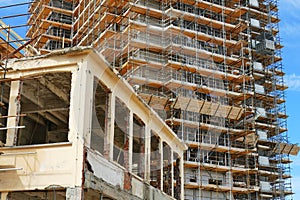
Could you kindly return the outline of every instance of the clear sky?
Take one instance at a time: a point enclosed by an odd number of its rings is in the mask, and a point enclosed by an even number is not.
[[[289,87],[286,93],[287,99],[287,114],[289,115],[288,122],[288,133],[290,138],[290,142],[295,143],[300,143],[300,136],[299,132],[300,124],[300,64],[298,59],[300,59],[300,0],[280,0],[279,13],[281,19],[280,28],[280,33],[284,47],[283,50],[283,61],[284,67],[286,74],[286,82]],[[293,186],[293,190],[296,194],[294,195],[294,199],[296,200],[300,199],[300,156],[291,158],[295,161],[292,163]]]
[[[286,73],[285,81],[289,88],[286,92],[287,102],[286,104],[287,108],[287,113],[289,116],[288,121],[289,135],[289,139],[291,143],[300,143],[300,136],[299,132],[300,122],[300,54],[300,0],[279,0],[279,15],[281,19],[280,26],[280,35],[282,39],[282,44],[284,45],[283,52],[283,60],[284,70]],[[300,199],[300,156],[291,158],[295,161],[292,165],[293,183],[293,190],[296,194],[294,195],[294,199],[296,200]],[[27,9],[27,5],[21,7],[22,11],[15,9],[0,9],[0,18],[5,15],[10,15],[15,14],[19,12],[25,13]],[[8,4],[28,2],[28,0],[0,0],[0,7]],[[16,29],[17,32],[24,35],[25,29]],[[26,17],[20,22],[19,20],[18,24],[26,24]]]

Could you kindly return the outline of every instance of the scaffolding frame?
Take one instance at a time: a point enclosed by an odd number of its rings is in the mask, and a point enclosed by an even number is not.
[[[185,164],[187,177],[193,177],[185,185],[187,199],[207,198],[216,199],[284,199],[292,194],[290,176],[290,155],[298,154],[299,148],[288,142],[284,91],[287,87],[283,80],[284,73],[281,61],[281,47],[279,33],[278,0],[236,0],[232,1],[218,0],[165,0],[161,1],[149,0],[39,0],[32,3],[28,10],[31,15],[27,22],[30,26],[27,32],[27,37],[36,39],[33,45],[41,53],[47,53],[55,49],[73,46],[92,46],[105,57],[106,61],[123,76],[125,77],[144,101],[157,111],[157,112],[181,139],[190,147],[186,154]],[[207,163],[204,155],[209,158]]]

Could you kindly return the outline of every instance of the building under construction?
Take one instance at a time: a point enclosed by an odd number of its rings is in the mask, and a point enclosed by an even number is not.
[[[13,160],[30,158],[34,152],[42,158],[38,151],[26,150],[27,154],[22,157],[22,150],[28,148],[52,148],[58,151],[62,144],[82,150],[80,159],[84,164],[83,169],[76,172],[87,178],[80,185],[78,177],[76,181],[80,195],[77,199],[87,198],[122,199],[157,199],[170,198],[190,200],[234,200],[248,200],[292,199],[290,155],[297,155],[299,147],[288,142],[284,89],[288,89],[283,80],[284,74],[281,61],[281,46],[279,34],[278,0],[86,0],[35,0],[28,3],[27,42],[23,42],[15,36],[16,40],[10,40],[8,35],[15,34],[8,25],[3,24],[1,31],[6,33],[1,35],[2,83],[1,105],[2,119],[1,137],[4,147],[0,148],[0,158],[12,164],[0,164],[0,182],[12,176],[16,178],[25,174]],[[12,182],[0,189],[4,199],[21,199],[24,195],[30,199],[47,199],[47,192],[54,197],[53,186],[52,179],[38,186],[28,184],[29,175],[22,181],[31,186],[14,188]],[[110,79],[105,75],[95,75],[99,80],[93,83],[81,70],[86,69],[86,73],[97,73],[96,64],[108,67],[119,76]],[[122,173],[122,180],[110,179],[101,172],[102,158],[109,161],[111,177]],[[68,184],[58,184],[60,198],[70,199],[75,194]],[[73,115],[87,117],[83,126],[78,120],[79,138],[70,124]],[[130,95],[137,95],[135,104],[140,101],[150,114],[139,113],[141,108],[131,105]],[[94,109],[95,113],[90,116],[73,111],[76,102],[84,109]],[[125,79],[126,88],[114,82]],[[107,193],[101,181],[111,186]],[[48,70],[57,68],[54,74],[45,74]],[[32,57],[8,61],[8,58],[28,57]],[[76,89],[84,92],[82,96],[77,96]],[[88,55],[83,62],[78,58],[83,55]],[[79,65],[78,72],[69,66]],[[94,124],[93,117],[98,117],[98,125]],[[88,46],[95,50],[87,50],[80,46]],[[40,136],[34,132],[38,130],[45,133]],[[92,106],[93,99],[102,99]],[[128,81],[133,89],[126,89]],[[36,76],[29,76],[32,69]],[[69,47],[82,49],[73,51]],[[69,97],[75,94],[75,100]],[[40,191],[33,191],[35,186]],[[51,142],[57,145],[50,147]],[[36,175],[34,180],[40,180]],[[92,181],[86,177],[93,177]]]

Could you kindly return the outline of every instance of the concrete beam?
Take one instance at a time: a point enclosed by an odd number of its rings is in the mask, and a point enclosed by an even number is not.
[[[55,111],[48,111],[48,112],[63,122],[67,124],[68,122],[68,117],[67,117],[62,114]]]
[[[30,105],[22,105],[22,113],[25,114],[45,112],[50,112],[61,111],[65,111],[69,109],[69,107],[67,107],[64,105],[58,105],[54,107],[53,105],[47,105],[43,108],[37,108],[36,106]]]
[[[57,116],[54,116],[50,113],[39,113],[39,114],[48,120],[55,124],[59,126],[60,125],[63,123],[55,117]]]
[[[33,103],[42,108],[46,105],[45,104],[44,100],[43,100],[37,96],[34,96],[34,94],[30,92],[29,91],[24,89],[24,88],[23,86],[21,93],[23,97],[24,97]],[[21,100],[22,102],[22,97]]]
[[[49,81],[45,78],[43,77],[39,79],[38,79],[40,83],[50,90],[51,92],[61,99],[68,104],[69,104],[69,99],[68,95],[64,93],[64,92]]]
[[[82,196],[83,196],[83,192],[81,187],[77,187],[73,188],[67,188],[66,193],[66,200],[79,200],[83,199]]]

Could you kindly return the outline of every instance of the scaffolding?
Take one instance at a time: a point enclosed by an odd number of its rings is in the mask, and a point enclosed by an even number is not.
[[[289,155],[297,155],[299,147],[288,142],[284,92],[287,88],[283,81],[284,74],[281,61],[281,47],[278,23],[278,0],[272,0],[161,0],[38,0],[30,4],[27,37],[36,39],[32,44],[42,54],[57,49],[75,46],[92,46],[105,57],[106,61],[123,76],[126,78],[143,100],[153,108],[189,147],[185,155],[185,199],[191,200],[200,199],[285,199],[292,195]]]

